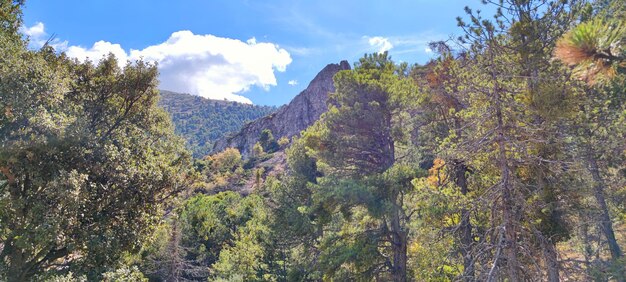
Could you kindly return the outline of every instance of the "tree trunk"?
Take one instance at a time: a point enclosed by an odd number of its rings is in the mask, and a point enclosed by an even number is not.
[[[619,275],[623,276],[618,281],[625,281],[624,274],[624,267],[619,265],[619,260],[622,258],[623,254],[619,245],[616,239],[611,219],[605,197],[605,192],[606,186],[603,179],[600,174],[597,162],[594,156],[593,148],[588,148],[588,167],[593,179],[593,184],[594,196],[599,207],[600,211],[600,227],[607,240],[612,260],[614,263],[618,264],[619,270]]]
[[[183,266],[184,262],[182,258],[184,254],[181,253],[181,248],[180,243],[182,234],[179,226],[178,221],[174,220],[172,226],[171,236],[168,245],[169,245],[167,249],[169,253],[165,255],[168,257],[167,266],[167,272],[165,276],[172,281],[178,281],[179,278],[183,277]]]
[[[25,260],[23,252],[18,248],[13,248],[8,255],[10,262],[8,266],[7,272],[7,276],[8,282],[20,282],[29,280],[29,273],[26,268],[27,268],[27,263]]]
[[[622,252],[616,240],[613,227],[605,197],[605,184],[599,172],[599,168],[595,159],[591,154],[588,159],[589,167],[594,183],[594,196],[600,209],[601,214],[600,217],[600,225],[603,232],[607,239],[612,258],[612,259],[616,260],[622,257]]]
[[[8,278],[7,282],[21,282],[28,281],[26,278],[25,272],[23,272],[18,269],[16,269],[10,268],[8,271]]]
[[[547,240],[542,240],[543,252],[547,269],[548,279],[549,282],[559,282],[560,280],[559,265],[558,261],[557,252],[554,244],[553,244]]]
[[[582,224],[580,231],[583,241],[584,251],[585,267],[585,271],[588,276],[594,276],[591,272],[591,263],[592,259],[593,251],[591,244],[591,239],[589,233],[589,227],[587,223]],[[586,216],[584,217],[580,217],[582,218],[586,218]]]
[[[470,211],[464,208],[461,211],[461,221],[459,227],[459,237],[461,244],[461,252],[463,259],[464,270],[462,275],[464,281],[473,281],[475,273],[474,268],[474,259],[471,250],[473,242],[472,230],[472,226],[470,222]],[[460,192],[464,195],[468,194],[468,190],[466,174],[468,171],[467,167],[462,163],[456,161],[454,162],[455,178],[455,184],[460,188]]]
[[[560,281],[560,273],[557,250],[556,249],[556,240],[553,240],[557,234],[554,232],[550,232],[550,229],[539,228],[533,230],[536,239],[539,243],[543,258],[544,264],[546,268],[546,275],[549,282],[556,282]],[[543,170],[536,172],[538,190],[541,194],[540,199],[543,203],[548,205],[559,203],[555,196],[555,192],[552,186],[548,184],[547,176],[543,174]],[[551,218],[556,215],[553,209],[547,217]],[[550,158],[550,156],[548,155],[539,154],[543,158]],[[554,225],[553,221],[550,225]],[[547,235],[543,233],[547,231]]]
[[[400,207],[396,205],[391,219],[392,248],[393,256],[393,264],[392,275],[393,281],[399,282],[403,282],[407,281],[407,242],[408,236],[407,232],[403,229],[400,220],[401,213],[399,212]]]
[[[548,282],[560,282],[560,275],[558,259],[557,252],[556,248],[552,241],[544,236],[539,230],[535,230],[535,235],[539,241],[541,247],[547,274]]]
[[[508,163],[508,158],[506,154],[506,150],[503,114],[502,113],[501,96],[497,76],[492,72],[492,77],[494,81],[494,95],[497,124],[496,133],[496,142],[498,146],[498,163],[501,175],[501,184],[502,206],[504,228],[505,250],[506,264],[508,268],[508,275],[511,282],[519,281],[518,276],[519,263],[517,257],[517,235],[514,210],[513,211],[514,204],[512,192],[513,187],[510,180],[511,172]]]
[[[505,252],[506,262],[508,269],[508,275],[511,282],[519,281],[518,276],[519,263],[517,257],[517,234],[514,222],[514,216],[512,208],[513,203],[511,194],[508,186],[503,186],[502,196],[503,200],[503,214],[504,222]],[[506,171],[506,175],[502,177],[506,180],[504,183],[508,183],[508,171]]]
[[[390,217],[391,218],[390,227],[392,242],[393,263],[392,276],[393,280],[397,282],[403,282],[407,281],[407,251],[408,231],[403,226],[401,221],[403,216],[402,209],[403,204],[401,195],[396,186],[395,187],[390,186],[386,188],[392,190],[390,200],[393,205]],[[395,144],[390,131],[385,131],[384,137],[383,154],[385,157],[382,168],[382,172],[386,171],[394,165],[395,161]],[[384,122],[385,124],[385,128],[392,129],[392,120],[391,111],[385,110],[386,114]]]
[[[4,241],[3,253],[9,261],[7,268],[7,281],[12,282],[27,281],[27,272],[25,269],[27,262],[27,256],[24,254],[23,249],[16,245],[12,238],[17,238],[15,234],[9,233],[10,237],[5,243]],[[14,205],[14,212],[16,221],[12,223],[12,228],[15,233],[15,227],[25,226],[26,225],[24,221],[26,209],[23,204],[24,195],[23,194],[24,186],[28,184],[28,175],[24,176],[23,181],[21,177],[16,181],[15,177],[11,177],[8,169],[4,173],[10,180],[8,188],[9,188],[10,198]],[[1,259],[5,259],[4,255]],[[20,183],[20,180],[25,183]]]

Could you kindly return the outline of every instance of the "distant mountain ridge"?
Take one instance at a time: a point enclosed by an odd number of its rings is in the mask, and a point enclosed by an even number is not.
[[[194,157],[199,158],[209,154],[217,139],[227,136],[230,133],[237,132],[246,123],[275,112],[278,108],[270,106],[259,106],[223,100],[213,100],[194,95],[178,93],[170,91],[160,90],[161,98],[159,102],[159,106],[163,107],[170,115],[175,126],[175,132],[186,139],[188,148],[193,152]]]
[[[218,139],[211,153],[216,153],[230,147],[237,148],[245,157],[249,156],[253,146],[259,139],[261,132],[265,129],[270,129],[276,139],[283,137],[289,138],[299,133],[311,125],[318,120],[322,113],[327,111],[327,105],[328,93],[335,91],[333,78],[336,73],[343,70],[350,70],[350,64],[345,60],[337,64],[330,64],[323,68],[310,83],[307,88],[299,94],[287,105],[280,107],[276,112],[246,124],[238,133]]]

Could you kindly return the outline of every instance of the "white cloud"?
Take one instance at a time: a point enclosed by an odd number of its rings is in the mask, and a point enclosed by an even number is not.
[[[320,52],[320,50],[316,48],[298,47],[289,46],[285,46],[285,49],[291,54],[297,55],[300,56],[305,56],[310,55],[316,52]]]
[[[103,41],[97,41],[92,47],[88,49],[78,46],[71,46],[67,48],[66,53],[69,57],[77,58],[78,60],[83,61],[87,59],[97,63],[101,59],[106,56],[110,53],[114,54],[118,60],[118,64],[122,67],[126,64],[128,57],[125,50],[121,46],[120,44],[113,44],[109,42]]]
[[[429,48],[429,42],[445,40],[449,35],[434,33],[429,31],[417,34],[407,35],[402,35],[379,37],[362,36],[364,40],[360,42],[362,47],[365,52],[372,52],[372,46],[378,45],[376,46],[384,47],[384,42],[388,42],[393,50],[389,52],[393,56],[409,54],[429,55],[423,59],[427,59],[434,51]]]
[[[388,38],[380,37],[381,36],[377,36],[375,37],[368,37],[368,41],[369,45],[376,48],[378,53],[383,53],[386,51],[388,51],[393,48],[393,44],[390,42]]]
[[[161,88],[187,92],[215,99],[225,99],[248,103],[252,103],[249,99],[237,94],[249,90],[251,86],[257,86],[267,90],[272,86],[277,85],[274,70],[284,72],[292,60],[288,52],[271,43],[258,43],[254,37],[246,42],[234,39],[224,38],[208,35],[196,35],[189,31],[180,31],[172,34],[166,42],[139,50],[131,50],[130,55],[132,59],[142,58],[159,63],[161,75]]]
[[[244,42],[236,39],[224,38],[211,35],[197,35],[185,30],[173,33],[165,42],[147,47],[141,50],[131,50],[127,53],[120,45],[104,41],[97,42],[90,48],[75,46],[68,47],[66,53],[70,56],[83,61],[88,58],[95,62],[110,52],[116,56],[123,66],[127,60],[133,61],[142,58],[148,61],[158,62],[160,74],[160,88],[174,91],[194,94],[213,99],[224,99],[246,103],[252,103],[249,99],[239,94],[249,90],[253,85],[268,90],[270,86],[278,85],[273,71],[284,72],[292,60],[290,55],[287,51],[272,43],[258,42],[255,37]]]
[[[25,35],[29,38],[29,46],[32,48],[41,48],[47,43],[55,49],[60,51],[64,51],[67,47],[68,41],[62,41],[58,39],[53,37],[49,37],[45,30],[45,25],[41,22],[36,22],[33,26],[29,27],[24,26],[20,27],[20,32]]]
[[[46,36],[44,24],[41,22],[37,22],[36,24],[31,27],[27,27],[23,26],[21,28],[21,32],[26,35],[30,37],[37,37]]]
[[[298,81],[296,80],[289,80],[288,83],[289,85],[294,86],[298,85]]]

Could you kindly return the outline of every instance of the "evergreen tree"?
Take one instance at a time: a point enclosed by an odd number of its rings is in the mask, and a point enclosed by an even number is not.
[[[261,133],[261,134],[259,138],[259,142],[262,147],[264,152],[271,153],[272,153],[276,152],[279,148],[280,147],[278,143],[275,139],[272,133],[269,129],[264,129]]]
[[[576,117],[576,125],[572,126],[578,153],[590,175],[590,184],[593,188],[593,195],[600,212],[598,218],[601,230],[606,239],[613,263],[617,267],[616,276],[619,281],[624,281],[626,277],[623,266],[623,252],[616,238],[613,221],[615,217],[611,215],[606,197],[612,191],[609,178],[615,179],[616,175],[608,172],[619,167],[624,158],[618,152],[623,144],[626,124],[620,114],[626,107],[626,98],[624,94],[626,72],[623,65],[626,60],[626,25],[623,20],[625,14],[623,1],[608,1],[596,16],[589,20],[581,23],[569,31],[559,40],[555,54],[557,58],[574,68],[574,74],[586,83]]]
[[[405,194],[410,192],[410,181],[416,173],[410,166],[397,162],[396,145],[407,141],[406,128],[401,128],[403,112],[408,112],[412,103],[419,101],[415,87],[407,78],[406,65],[396,66],[385,53],[367,55],[357,63],[354,70],[339,72],[335,77],[336,92],[330,95],[329,109],[317,124],[312,127],[304,134],[304,138],[311,149],[324,176],[320,181],[313,196],[330,216],[339,209],[349,221],[353,212],[355,218],[371,216],[369,226],[364,230],[346,230],[328,238],[327,243],[344,252],[342,259],[329,261],[333,273],[344,263],[356,263],[356,271],[378,276],[382,270],[390,273],[389,280],[407,281],[407,250],[409,231],[406,225],[408,216],[403,209]],[[350,232],[354,241],[336,241],[342,232]],[[330,256],[339,256],[330,252]],[[384,249],[379,252],[379,245]],[[381,252],[387,254],[380,257]]]

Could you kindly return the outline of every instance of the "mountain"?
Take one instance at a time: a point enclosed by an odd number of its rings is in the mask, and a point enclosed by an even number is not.
[[[310,83],[307,88],[300,93],[287,105],[283,106],[273,113],[247,124],[236,134],[219,139],[215,144],[213,151],[214,154],[230,147],[237,148],[244,157],[248,157],[254,145],[258,141],[262,131],[265,129],[269,129],[277,140],[283,137],[289,138],[299,133],[314,123],[319,118],[321,114],[327,111],[327,107],[326,102],[328,98],[328,93],[334,92],[333,76],[338,72],[342,70],[349,70],[351,65],[346,61],[342,61],[338,64],[329,64],[320,71]]]
[[[277,110],[276,107],[251,105],[228,101],[214,100],[188,94],[184,94],[161,90],[161,98],[158,104],[171,114],[176,133],[186,139],[188,148],[193,152],[193,156],[197,158],[207,155],[213,147],[216,140],[225,136],[232,132],[237,132],[242,126],[248,122],[267,115]]]

